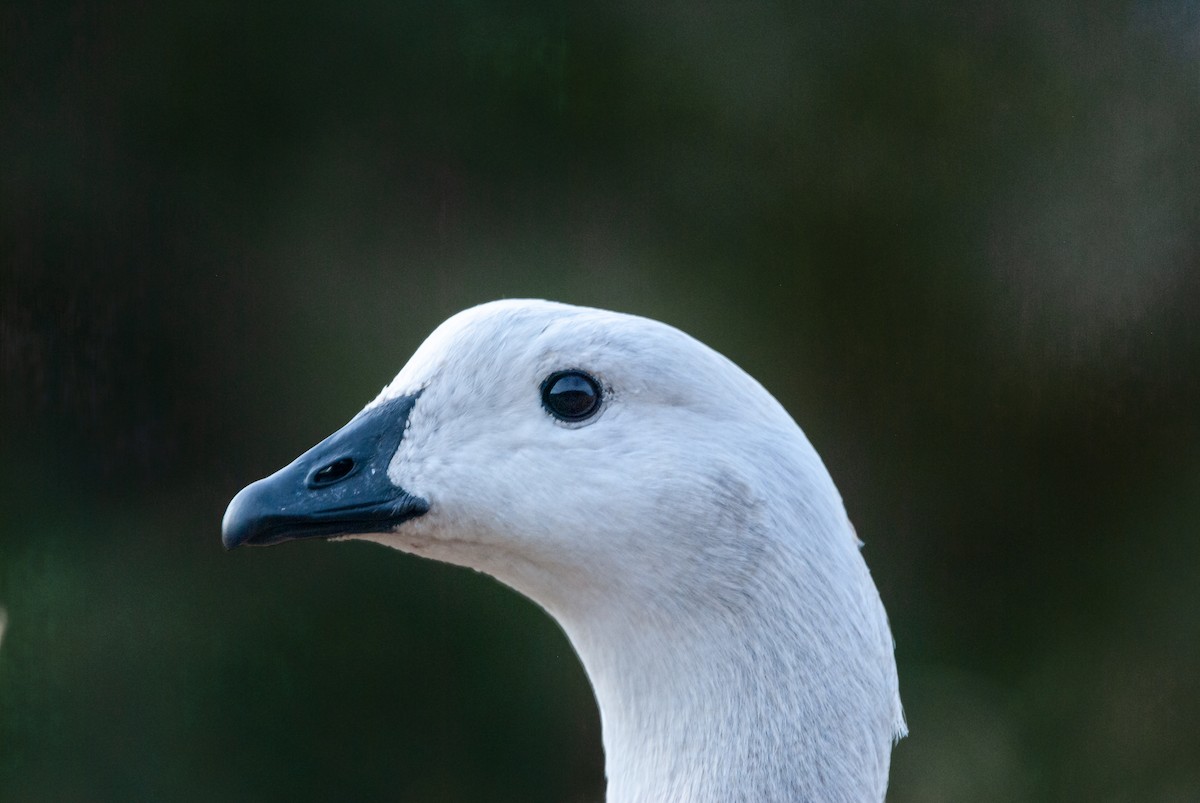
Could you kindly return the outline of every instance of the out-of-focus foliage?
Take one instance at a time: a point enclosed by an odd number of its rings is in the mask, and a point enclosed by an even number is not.
[[[597,800],[603,786],[598,720],[584,675],[560,631],[534,606],[483,576],[359,544],[304,543],[224,554],[218,526],[226,500],[348,419],[395,373],[427,332],[453,311],[498,296],[538,296],[638,312],[676,324],[723,351],[763,381],[802,423],[837,479],[892,617],[912,735],[895,752],[891,800],[1200,800],[1200,10],[1187,0],[1122,3],[612,3],[572,9],[557,3],[12,3],[0,7],[0,603],[9,614],[0,661],[0,798],[7,800]]]

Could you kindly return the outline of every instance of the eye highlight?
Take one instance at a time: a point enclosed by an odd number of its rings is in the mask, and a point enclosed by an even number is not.
[[[601,390],[596,380],[587,373],[577,370],[568,370],[551,373],[542,383],[542,402],[547,411],[560,420],[566,422],[579,422],[591,417],[600,409]]]

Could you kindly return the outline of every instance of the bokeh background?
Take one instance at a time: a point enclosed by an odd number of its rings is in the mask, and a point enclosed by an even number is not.
[[[362,544],[305,543],[225,554],[218,528],[227,499],[344,423],[386,383],[435,324],[461,308],[496,297],[544,297],[650,315],[692,332],[758,376],[805,428],[839,483],[892,619],[911,734],[894,752],[891,801],[1200,800],[1200,6],[1193,2],[603,3],[174,3],[14,1],[0,7],[0,597],[10,622],[0,647],[0,799],[18,801],[198,800],[598,801],[604,787],[598,723],[586,678],[561,631],[533,605],[484,576]]]

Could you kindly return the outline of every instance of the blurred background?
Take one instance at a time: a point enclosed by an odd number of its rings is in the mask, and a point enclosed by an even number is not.
[[[228,498],[340,426],[377,393],[436,324],[459,309],[496,297],[543,297],[637,313],[673,323],[725,353],[766,384],[804,427],[837,480],[892,619],[911,734],[894,752],[891,801],[1200,800],[1200,6],[1190,0],[1083,3],[621,3],[574,8],[558,3],[63,3],[20,0],[0,7],[0,596],[9,620],[0,654],[0,799],[19,801],[199,800],[599,801],[604,785],[598,722],[588,683],[564,635],[537,607],[484,576],[362,544],[305,543],[225,554],[218,529]]]

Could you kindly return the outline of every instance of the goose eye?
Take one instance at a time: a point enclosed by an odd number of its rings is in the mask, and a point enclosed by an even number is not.
[[[589,375],[581,371],[573,370],[551,373],[542,384],[542,401],[545,408],[558,419],[568,422],[582,421],[594,415],[600,407],[601,392],[598,383]]]

